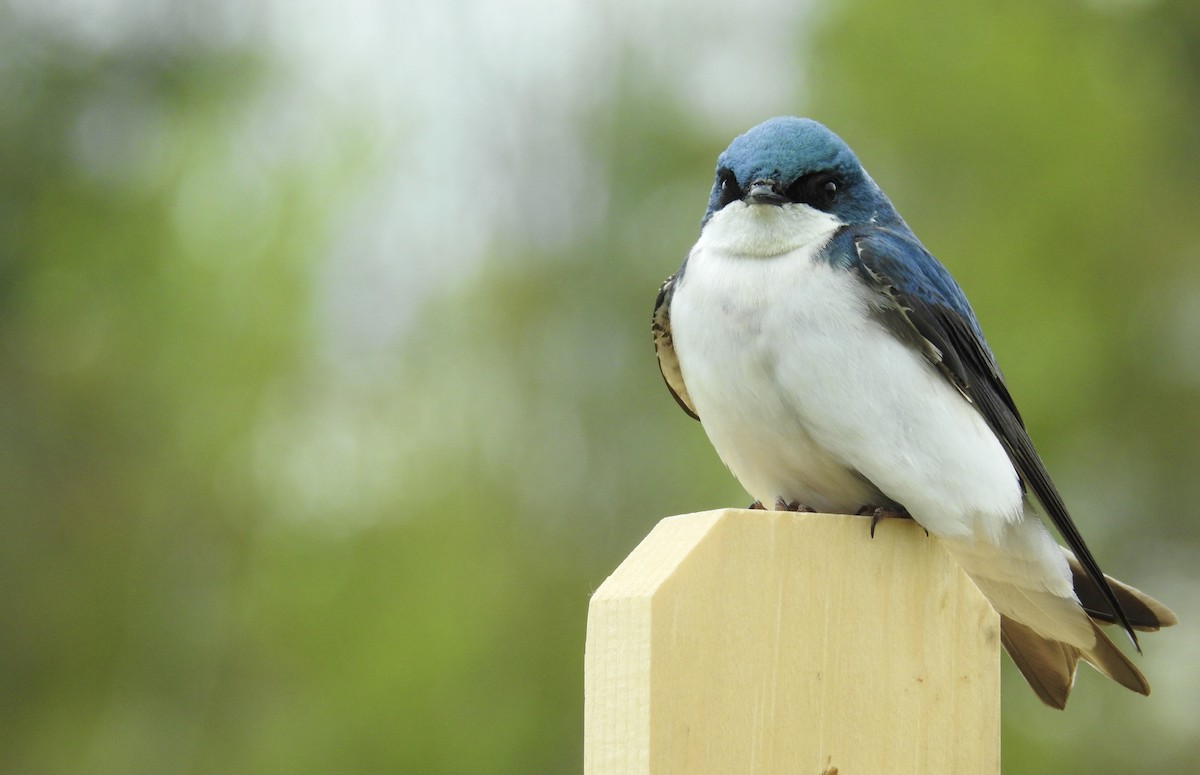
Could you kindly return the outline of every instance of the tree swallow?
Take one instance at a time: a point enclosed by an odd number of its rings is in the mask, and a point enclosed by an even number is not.
[[[1080,658],[1135,693],[1149,694],[1148,681],[1097,625],[1118,624],[1138,646],[1135,630],[1152,631],[1177,621],[1166,605],[1104,574],[1084,542],[1036,451],[972,309],[948,271],[924,248],[845,143],[824,126],[807,118],[773,118],[741,135],[720,155],[699,238],[679,270],[662,284],[653,313],[653,337],[662,375],[681,408],[700,421],[716,452],[760,507],[911,517],[946,546],[999,614],[1003,645],[1039,697],[1050,706],[1064,708]],[[1033,508],[1036,500],[1070,548],[1059,546]]]

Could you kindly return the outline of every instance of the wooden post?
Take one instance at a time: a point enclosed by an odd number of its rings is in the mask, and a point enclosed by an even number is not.
[[[589,609],[585,663],[585,774],[835,773],[842,775],[893,773],[999,773],[999,624],[997,615],[938,542],[909,520],[881,520],[873,540],[869,536],[869,518],[730,509],[664,518],[593,595]]]

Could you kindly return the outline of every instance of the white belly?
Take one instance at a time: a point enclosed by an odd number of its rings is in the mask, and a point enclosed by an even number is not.
[[[812,259],[814,243],[771,257],[731,255],[702,240],[690,257],[671,304],[672,333],[683,376],[703,425],[718,454],[751,495],[770,508],[777,496],[822,510],[853,513],[863,506],[903,505],[928,530],[943,535],[967,535],[981,528],[986,533],[1022,515],[1022,496],[1015,472],[1003,449],[979,414],[924,358],[889,333],[868,314],[866,289],[852,271]]]

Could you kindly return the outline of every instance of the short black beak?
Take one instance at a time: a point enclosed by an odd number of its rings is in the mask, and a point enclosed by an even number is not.
[[[776,181],[768,179],[760,179],[752,182],[744,198],[748,204],[762,204],[780,206],[789,201],[784,194],[782,186]]]

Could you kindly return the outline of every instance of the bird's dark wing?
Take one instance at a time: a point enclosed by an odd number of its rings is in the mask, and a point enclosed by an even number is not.
[[[670,319],[670,306],[678,273],[667,278],[660,287],[655,304],[652,319],[652,331],[654,346],[662,375],[670,392],[682,409],[693,418],[700,420],[685,384],[673,344]]]
[[[840,254],[858,257],[856,267],[866,282],[879,292],[878,314],[887,327],[921,351],[966,398],[974,404],[1003,445],[1022,482],[1033,493],[1078,560],[1088,579],[1137,646],[1137,637],[1122,606],[1077,529],[1032,442],[967,300],[947,271],[923,247],[910,232],[873,226],[842,231],[835,239],[852,241]],[[1098,606],[1093,594],[1092,607]]]

